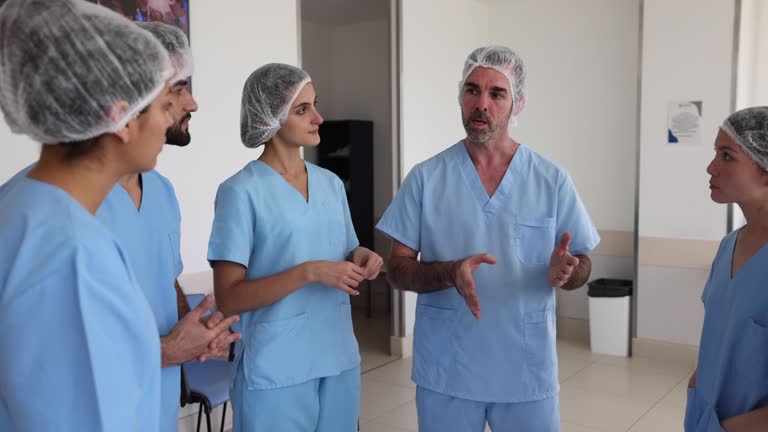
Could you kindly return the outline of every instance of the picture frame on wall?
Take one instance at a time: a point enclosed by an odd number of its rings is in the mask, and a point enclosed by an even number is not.
[[[176,26],[185,32],[189,38],[189,0],[86,0],[88,1],[111,9],[133,21],[148,22],[161,22]]]
[[[147,22],[160,22],[172,25],[181,29],[191,41],[189,30],[189,0],[86,0],[117,12],[132,21]],[[191,77],[187,81],[187,89],[192,94],[192,81]],[[0,0],[1,5],[4,0]]]

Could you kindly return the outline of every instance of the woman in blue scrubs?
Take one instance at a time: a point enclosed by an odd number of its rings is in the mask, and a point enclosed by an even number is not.
[[[215,293],[220,310],[226,315],[241,314],[242,343],[238,343],[235,377],[231,393],[235,431],[328,432],[351,432],[357,429],[360,383],[359,352],[352,326],[349,295],[358,295],[357,287],[364,279],[373,280],[378,274],[384,260],[377,254],[359,245],[352,224],[344,187],[337,175],[302,160],[300,148],[319,145],[318,129],[323,120],[317,110],[317,100],[311,79],[303,70],[284,64],[266,64],[251,74],[244,85],[241,116],[241,136],[243,144],[250,149],[265,145],[261,156],[219,186],[215,206],[215,218],[209,245],[208,259],[213,267]]]
[[[0,351],[0,431],[102,430],[107,431],[157,431],[160,388],[160,349],[153,314],[126,261],[124,253],[112,235],[93,215],[120,176],[153,168],[171,122],[167,81],[173,68],[163,47],[148,33],[106,8],[78,0],[8,0],[0,10],[0,108],[11,130],[43,144],[36,167],[4,189],[0,203],[0,329],[12,336],[9,346]]]
[[[705,312],[697,369],[690,379],[685,421],[685,432],[746,431],[768,431],[768,107],[754,107],[739,111],[728,117],[720,128],[715,143],[715,157],[706,170],[710,175],[711,199],[717,203],[733,203],[738,205],[746,218],[746,225],[728,234],[721,242],[702,296]]]

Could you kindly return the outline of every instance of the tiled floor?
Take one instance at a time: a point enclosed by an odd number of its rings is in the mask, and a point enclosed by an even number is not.
[[[561,415],[561,432],[681,432],[685,407],[686,385],[693,368],[692,364],[663,362],[640,358],[629,359],[592,354],[587,345],[568,340],[559,340],[558,345]],[[360,420],[362,432],[414,432],[418,430],[415,403],[415,386],[410,379],[412,359],[399,359],[388,354],[389,323],[385,313],[374,313],[374,318],[368,319],[364,310],[353,308],[353,316],[356,335],[360,346],[362,361],[362,382]],[[195,430],[196,411],[190,408],[184,413],[190,416],[181,420],[179,430],[185,432]],[[220,408],[214,412],[213,423],[217,426],[220,416]],[[227,412],[228,428],[231,423],[231,412]]]
[[[566,340],[559,340],[558,345],[561,391],[561,432],[682,432],[685,404],[685,388],[693,366],[689,364],[656,361],[640,358],[627,359],[592,354],[586,345]],[[418,431],[415,403],[415,385],[410,381],[411,359],[401,359],[363,373],[362,378],[361,411],[361,432],[395,432]]]

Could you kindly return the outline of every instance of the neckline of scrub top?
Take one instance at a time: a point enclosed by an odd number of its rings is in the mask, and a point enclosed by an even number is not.
[[[268,164],[258,159],[254,162],[256,162],[267,168],[273,174],[280,178],[283,183],[295,192],[295,196],[297,196],[304,205],[308,207],[313,201],[311,170],[308,163],[305,160],[304,163],[305,169],[307,173],[307,196],[306,200],[299,190],[293,185],[289,182],[275,169]]]
[[[28,177],[28,173],[23,176],[22,182],[25,180],[41,187],[46,188],[63,197],[69,200],[75,204],[75,208],[91,217],[95,218],[95,215],[91,213],[73,196],[68,192],[59,186],[54,184]]]
[[[501,182],[492,196],[489,196],[466,148],[464,141],[462,140],[459,145],[461,154],[461,171],[466,182],[487,217],[493,216],[496,210],[503,204],[504,200],[511,190],[513,183],[513,179],[522,163],[521,159],[525,158],[525,147],[520,143],[512,159],[509,164]]]
[[[147,185],[144,179],[144,173],[139,173],[139,179],[141,187],[141,194],[139,206],[137,207],[130,194],[124,186],[118,181],[115,185],[122,191],[123,199],[129,199],[131,208],[135,209],[135,214],[140,215],[142,211],[144,205],[146,189]]]
[[[733,261],[735,254],[735,248],[738,242],[738,238],[741,232],[744,227],[738,228],[738,233],[734,237],[733,244],[730,248],[729,271],[729,281],[734,281],[743,271],[748,265],[751,265],[751,262],[756,261],[757,257],[762,254],[766,250],[768,250],[768,243],[762,246],[750,257],[744,262],[736,273],[733,272]]]

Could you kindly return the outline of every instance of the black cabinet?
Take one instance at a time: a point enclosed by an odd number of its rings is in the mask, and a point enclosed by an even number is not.
[[[360,245],[373,250],[374,227],[373,222],[374,217],[373,196],[374,175],[373,170],[373,122],[360,120],[336,120],[323,122],[320,126],[319,131],[321,142],[317,149],[317,161],[318,165],[335,173],[344,183],[352,219]]]

